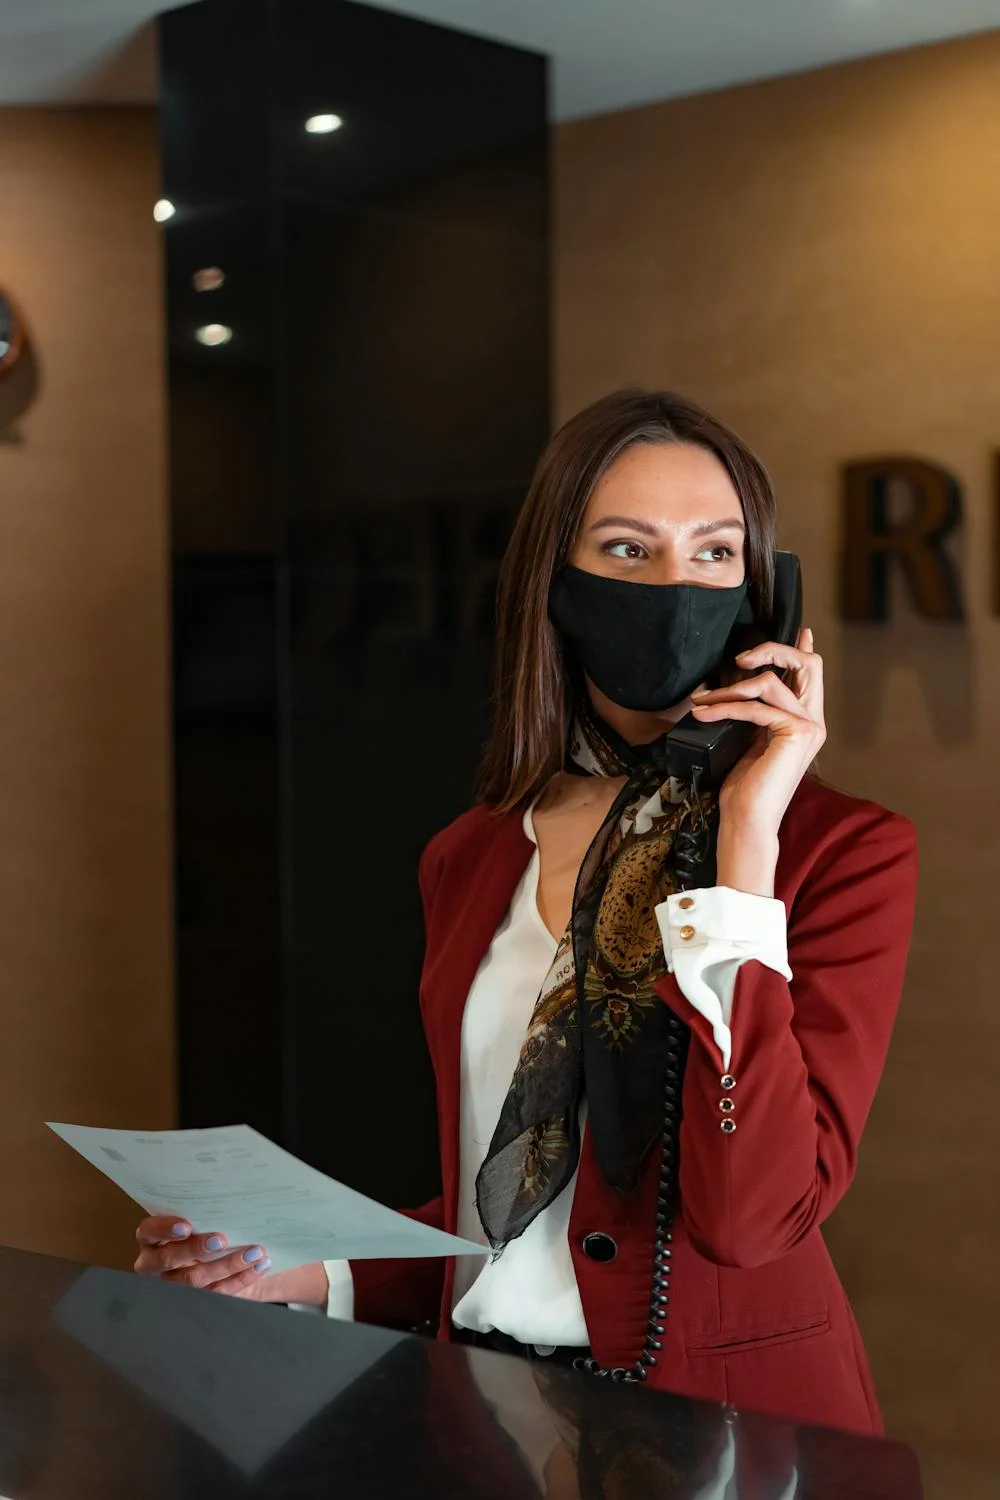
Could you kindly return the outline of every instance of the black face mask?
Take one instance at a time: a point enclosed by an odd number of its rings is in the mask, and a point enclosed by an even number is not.
[[[685,584],[652,585],[607,578],[567,565],[553,581],[548,614],[572,644],[587,678],[614,703],[629,710],[660,711],[680,703],[722,665],[733,626],[751,621],[747,582],[728,589]]]

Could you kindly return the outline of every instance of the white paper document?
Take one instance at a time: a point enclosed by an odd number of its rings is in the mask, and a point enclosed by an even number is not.
[[[124,1273],[91,1268],[76,1281],[54,1310],[53,1320],[157,1404],[219,1450],[246,1475],[253,1475],[320,1411],[332,1403],[403,1341],[404,1335],[373,1329],[358,1330],[341,1324],[336,1332],[325,1319],[255,1307],[229,1297],[194,1295],[188,1291]]]
[[[169,1214],[189,1220],[196,1233],[219,1232],[231,1247],[258,1245],[265,1247],[276,1271],[318,1260],[425,1257],[489,1253],[489,1249],[406,1218],[308,1166],[246,1125],[204,1129],[151,1132],[117,1130],[51,1123],[50,1128],[151,1214]]]

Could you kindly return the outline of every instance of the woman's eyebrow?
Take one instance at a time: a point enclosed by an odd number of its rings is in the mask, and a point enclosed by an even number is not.
[[[620,528],[629,529],[654,538],[660,534],[653,524],[638,518],[613,515],[601,517],[588,528],[592,532],[605,528]],[[744,534],[746,529],[743,519],[738,516],[719,520],[700,523],[692,529],[690,534],[695,537],[699,537],[726,530],[737,530]]]
[[[726,530],[738,530],[745,533],[746,527],[743,519],[734,517],[722,520],[702,523],[694,527],[691,534],[695,536],[704,536],[716,532]]]
[[[610,515],[602,517],[593,523],[589,529],[593,532],[603,528],[613,527],[634,530],[653,538],[659,535],[657,528],[651,523],[635,518],[620,516]]]

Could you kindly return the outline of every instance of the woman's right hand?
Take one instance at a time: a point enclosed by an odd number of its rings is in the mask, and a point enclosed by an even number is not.
[[[241,1246],[231,1250],[221,1233],[193,1234],[191,1223],[177,1216],[154,1215],[146,1218],[139,1225],[136,1234],[139,1250],[133,1269],[137,1274],[237,1297],[258,1300],[269,1300],[263,1293],[271,1263],[263,1246]]]

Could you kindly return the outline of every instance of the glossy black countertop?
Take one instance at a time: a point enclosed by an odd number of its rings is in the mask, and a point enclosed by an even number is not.
[[[12,1250],[0,1249],[0,1497],[88,1500],[319,1496],[363,1500],[590,1500],[913,1500],[922,1494],[917,1460],[908,1448],[604,1382],[570,1371],[273,1307],[259,1306]]]

